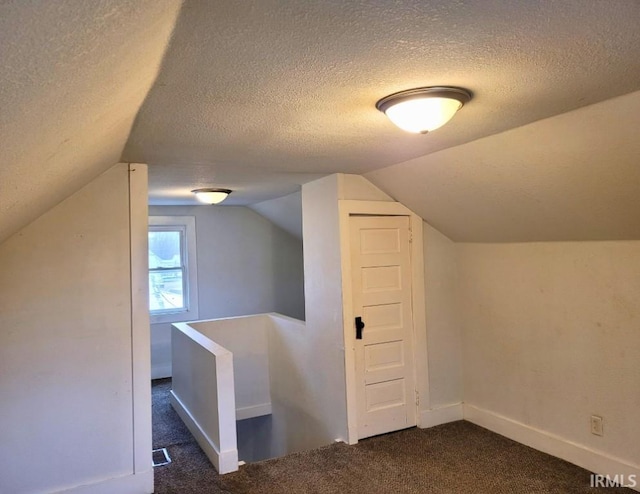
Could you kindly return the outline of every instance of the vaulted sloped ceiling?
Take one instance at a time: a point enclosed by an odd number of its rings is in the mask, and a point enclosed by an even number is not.
[[[136,114],[155,78],[175,22],[181,3],[174,0],[87,1],[61,0],[21,1],[0,1],[0,242],[84,185],[93,178],[119,161]]]
[[[400,199],[432,225],[454,240],[480,242],[517,242],[528,241],[640,239],[640,91],[524,126],[366,174],[367,178],[390,195]]]
[[[302,225],[302,209],[301,192],[296,192],[291,194],[273,199],[254,204],[249,207],[272,222],[279,227],[300,240],[303,238]]]
[[[640,238],[640,209],[634,194],[638,185],[638,148],[632,130],[640,127],[636,93],[640,88],[640,3],[636,0],[588,0],[542,1],[518,0],[326,0],[186,1],[68,0],[0,3],[0,240],[119,160],[149,163],[151,203],[184,204],[195,201],[189,191],[198,186],[223,186],[235,189],[227,204],[252,204],[293,193],[304,183],[329,172],[361,173],[458,241],[512,241],[621,238]],[[470,89],[475,96],[448,125],[428,135],[409,135],[397,129],[374,107],[376,100],[395,91],[427,85],[455,85]]]
[[[138,116],[123,156],[128,160],[150,162],[151,201],[177,204],[191,201],[189,190],[195,186],[218,185],[235,189],[228,204],[250,204],[269,198],[261,194],[285,195],[310,178],[309,173],[364,173],[378,186],[409,205],[454,239],[474,241],[513,241],[640,237],[640,207],[629,194],[639,178],[631,161],[637,150],[631,135],[640,125],[640,114],[626,111],[620,120],[616,114],[625,103],[611,103],[566,119],[558,115],[640,89],[640,1],[567,0],[562,2],[519,0],[311,1],[207,2],[186,0],[159,77]],[[380,97],[405,88],[442,84],[467,87],[475,96],[449,124],[427,136],[406,134],[392,126],[373,106]],[[530,129],[511,131],[537,121]],[[409,160],[409,164],[385,168]],[[603,117],[600,123],[588,119]]]

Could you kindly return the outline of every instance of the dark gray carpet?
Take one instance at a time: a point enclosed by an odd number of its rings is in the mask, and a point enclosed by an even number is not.
[[[154,468],[155,494],[174,493],[188,494],[195,493],[223,493],[228,492],[220,488],[220,477],[170,404],[169,399],[169,392],[171,388],[171,379],[153,380],[152,387],[152,401],[153,449],[166,448],[172,460],[169,465]]]
[[[394,493],[482,493],[563,494],[584,493],[633,494],[629,488],[590,488],[590,472],[527,447],[465,421],[456,422],[428,429],[411,429],[364,440],[353,446],[336,444],[315,450],[246,465],[237,472],[220,477],[168,403],[169,380],[159,380],[153,384],[153,448],[167,447],[173,462],[167,466],[155,468],[156,494],[171,493],[295,494]]]

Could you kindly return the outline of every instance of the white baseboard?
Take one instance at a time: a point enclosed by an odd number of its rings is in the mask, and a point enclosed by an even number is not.
[[[461,403],[459,403],[432,409],[420,411],[419,422],[418,426],[421,428],[427,428],[463,419],[463,407]]]
[[[242,420],[250,418],[258,417],[272,414],[272,406],[270,402],[257,405],[239,408],[236,409],[236,420]]]
[[[170,392],[170,400],[171,404],[194,437],[213,465],[220,474],[224,474],[238,470],[238,450],[236,449],[220,452],[217,447],[211,440],[179,398],[172,389]]]
[[[150,494],[154,492],[154,480],[152,467],[149,464],[149,470],[139,473],[121,477],[113,478],[58,491],[61,494],[111,494],[115,493],[122,494]]]
[[[612,478],[617,475],[637,479],[637,485],[630,488],[640,492],[640,466],[631,464],[625,461],[591,449],[558,436],[486,410],[467,404],[463,404],[463,418],[468,421],[538,450],[559,458],[601,475],[607,475]]]

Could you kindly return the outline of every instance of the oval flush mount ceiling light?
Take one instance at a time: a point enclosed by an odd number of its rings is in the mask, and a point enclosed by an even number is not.
[[[233,190],[228,189],[218,188],[201,188],[190,191],[195,194],[197,199],[202,202],[211,205],[218,204],[225,200],[232,191]]]
[[[436,86],[411,89],[395,93],[383,98],[376,103],[376,108],[387,115],[395,125],[408,132],[425,134],[442,126],[450,120],[461,107],[471,99],[472,95],[468,90],[455,87]]]

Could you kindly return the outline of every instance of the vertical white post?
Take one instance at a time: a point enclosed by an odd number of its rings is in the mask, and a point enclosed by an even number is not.
[[[150,332],[148,305],[148,217],[147,166],[143,164],[129,164],[130,267],[131,279],[132,371],[133,393],[134,475],[149,475],[144,484],[148,493],[153,493],[152,442],[151,417]]]

